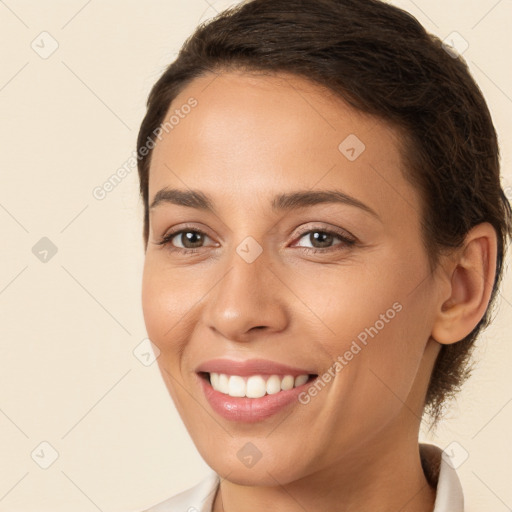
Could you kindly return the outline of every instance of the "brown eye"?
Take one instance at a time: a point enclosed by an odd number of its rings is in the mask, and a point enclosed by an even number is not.
[[[312,245],[313,247],[318,248],[325,248],[330,246],[335,238],[338,238],[334,235],[323,231],[316,231],[310,231],[308,235],[308,240]]]
[[[330,250],[341,249],[355,244],[355,240],[343,234],[324,229],[311,229],[301,234],[299,240],[304,239],[311,244],[310,246],[296,245],[303,248],[307,251],[317,252],[326,252]],[[341,241],[341,243],[333,243],[337,240]]]
[[[160,245],[168,246],[171,251],[175,250],[185,252],[196,252],[196,250],[202,248],[205,241],[205,239],[211,239],[208,235],[200,230],[187,228],[189,229],[183,229],[165,234],[157,244]]]
[[[204,240],[205,235],[203,233],[196,231],[182,231],[175,234],[172,238],[177,238],[181,243],[183,248],[195,248],[200,247]]]

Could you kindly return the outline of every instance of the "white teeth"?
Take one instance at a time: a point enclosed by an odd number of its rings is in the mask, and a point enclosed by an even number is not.
[[[247,377],[212,372],[210,375],[210,383],[215,390],[233,397],[240,397],[259,398],[265,396],[265,394],[273,394],[300,386],[308,381],[309,375],[305,374],[294,377],[290,375],[281,376],[277,375],[266,376],[260,375],[254,375]]]
[[[250,376],[247,381],[246,388],[246,396],[250,398],[258,398],[264,396],[266,393],[266,385],[265,380],[260,376],[256,375],[254,376]]]
[[[294,386],[294,377],[290,375],[288,375],[284,377],[281,382],[281,389],[284,390],[288,390],[293,388]]]
[[[234,375],[229,378],[229,389],[228,394],[233,397],[244,397],[246,393],[246,384],[243,378],[239,376]]]
[[[225,394],[229,394],[229,379],[227,375],[225,374],[218,374],[218,386],[217,390]]]
[[[308,375],[300,375],[296,377],[294,383],[294,387],[297,387],[306,383],[309,377]]]
[[[273,375],[267,380],[266,385],[266,390],[267,394],[274,394],[280,391],[281,391],[281,379],[278,375]]]

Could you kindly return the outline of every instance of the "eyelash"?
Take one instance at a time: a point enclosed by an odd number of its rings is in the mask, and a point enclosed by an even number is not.
[[[356,240],[355,239],[335,230],[319,228],[310,228],[299,231],[297,240],[299,240],[306,234],[316,232],[332,235],[341,240],[341,243],[327,248],[322,249],[307,247],[298,247],[306,252],[315,254],[318,253],[325,253],[340,250],[345,247],[350,247],[356,244]],[[179,230],[168,233],[162,236],[160,240],[155,244],[162,246],[169,246],[168,249],[172,252],[178,252],[182,254],[195,254],[205,247],[187,249],[171,246],[170,241],[176,236],[183,233],[191,232],[200,234],[206,237],[209,237],[205,232],[199,229],[190,227],[190,228],[185,227]]]

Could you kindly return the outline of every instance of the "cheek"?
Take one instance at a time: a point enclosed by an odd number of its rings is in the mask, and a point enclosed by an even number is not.
[[[365,262],[357,265],[334,267],[328,271],[321,269],[315,273],[310,271],[299,279],[295,279],[295,283],[302,282],[300,286],[295,284],[295,288],[299,290],[301,299],[307,309],[307,316],[317,320],[321,329],[318,334],[331,344],[334,350],[333,357],[346,349],[345,344],[360,334],[364,338],[365,329],[369,329],[377,323],[377,330],[389,330],[388,325],[394,322],[399,315],[400,304],[403,294],[396,279],[386,276],[385,268],[375,267]],[[304,308],[297,302],[297,312]]]
[[[403,261],[382,258],[378,261],[387,262],[378,267],[366,264],[364,273],[347,272],[339,273],[337,281],[332,280],[327,293],[314,295],[317,300],[315,305],[323,324],[330,329],[322,329],[326,334],[319,341],[334,361],[341,359],[342,367],[338,365],[332,370],[339,375],[334,386],[343,394],[351,392],[346,386],[349,381],[358,388],[358,404],[374,403],[376,407],[388,400],[397,400],[393,393],[403,399],[407,397],[415,378],[429,335],[428,304],[430,300],[426,282],[413,293],[410,293],[423,277],[421,263],[413,267],[405,265]]]
[[[148,337],[158,348],[160,352],[157,362],[164,382],[177,409],[183,418],[187,418],[187,410],[185,406],[189,401],[188,394],[183,392],[182,360],[181,355],[184,351],[186,342],[196,320],[194,316],[194,308],[200,297],[196,297],[198,290],[194,291],[187,287],[187,283],[193,280],[176,270],[167,268],[165,263],[148,254],[144,266],[142,284],[142,309]]]
[[[199,299],[195,297],[199,292],[188,285],[195,280],[185,280],[177,270],[172,271],[150,255],[147,255],[144,266],[142,285],[142,306],[144,319],[149,338],[158,346],[162,353],[176,349],[176,340],[180,340],[180,334],[187,324],[187,319],[193,311],[194,305]]]
[[[350,449],[350,445],[365,442],[400,415],[411,395],[424,349],[420,331],[415,327],[409,304],[401,296],[397,302],[395,293],[380,297],[380,302],[365,303],[340,301],[347,309],[339,312],[338,322],[334,325],[335,315],[325,321],[333,325],[339,335],[323,339],[321,343],[338,363],[331,366],[335,377],[329,382],[330,389],[319,392],[324,398],[312,398],[311,403],[318,421],[314,420],[311,430],[328,431],[323,437],[330,439],[327,453],[340,452]]]

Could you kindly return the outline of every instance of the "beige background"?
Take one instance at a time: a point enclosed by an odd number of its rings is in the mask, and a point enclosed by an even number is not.
[[[143,260],[141,211],[136,168],[102,200],[94,199],[92,190],[103,183],[131,157],[149,89],[198,23],[235,2],[206,0],[126,1],[48,0],[44,2],[8,0],[0,2],[0,133],[1,147],[0,228],[2,233],[0,276],[0,511],[138,511],[196,483],[208,469],[196,451],[164,387],[156,363],[145,367],[133,352],[146,335],[140,305],[140,285]],[[512,325],[512,276],[507,273],[495,322],[478,344],[478,367],[432,441],[445,449],[449,444],[460,461],[466,450],[469,456],[458,468],[470,512],[480,510],[507,511],[512,507],[510,425],[512,421],[512,347],[509,331]],[[501,141],[504,183],[512,198],[512,79],[510,66],[512,7],[511,0],[399,0],[391,2],[411,12],[430,30],[443,38],[457,30],[470,45],[464,55],[490,106]],[[55,256],[42,241],[33,254],[32,247],[46,236],[57,249]],[[39,465],[51,462],[52,449],[41,442],[49,443],[59,456],[46,470]],[[57,41],[58,49],[46,59],[39,56],[50,50]]]

